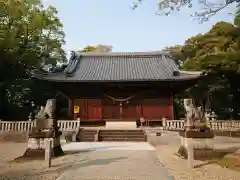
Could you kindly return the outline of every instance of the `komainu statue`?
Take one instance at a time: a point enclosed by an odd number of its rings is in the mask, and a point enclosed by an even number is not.
[[[52,153],[52,157],[54,157],[59,156],[63,154],[62,147],[61,149],[60,137],[62,133],[57,125],[57,121],[54,116],[54,114],[56,107],[56,100],[54,99],[48,99],[45,107],[42,106],[40,110],[36,116],[36,123],[34,127],[32,127],[32,128],[28,135],[28,147],[25,152],[23,156],[26,157],[39,157],[43,158],[45,154],[45,140],[49,140],[52,141],[52,145],[51,149]]]
[[[194,104],[192,99],[184,99],[184,106],[186,111],[186,115],[185,126],[186,130],[190,130],[197,129],[199,130],[207,128],[206,127],[206,123],[202,108],[200,105],[200,107],[196,107]]]
[[[53,119],[54,117],[54,113],[56,109],[56,100],[54,99],[48,99],[46,103],[46,106],[45,107],[41,106],[41,108],[37,116],[36,117],[37,119],[41,118],[39,119],[44,118],[48,118]]]
[[[35,130],[38,132],[45,129],[53,129],[57,127],[57,121],[54,116],[55,111],[56,107],[56,100],[54,99],[48,99],[45,107],[41,106],[40,110],[36,116],[36,127],[32,129]]]

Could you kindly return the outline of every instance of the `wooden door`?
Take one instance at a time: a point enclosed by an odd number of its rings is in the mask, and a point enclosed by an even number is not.
[[[136,98],[134,98],[128,101],[128,103],[126,102],[123,103],[122,108],[122,119],[129,120],[135,120],[139,119],[140,115],[140,100]]]
[[[75,114],[74,115],[74,119],[79,118],[83,120],[88,118],[87,113],[86,99],[77,99],[75,100],[74,101],[74,106],[79,106],[79,113]]]
[[[162,97],[164,98],[150,99],[144,99],[142,102],[142,116],[146,119],[160,119],[164,117],[170,118],[172,117],[171,104],[171,103],[167,97]]]
[[[107,97],[104,97],[102,101],[102,111],[103,119],[120,119],[120,103],[115,101],[115,102],[111,99]]]
[[[87,102],[87,115],[88,119],[93,120],[101,120],[102,118],[102,113],[101,100],[99,99],[88,99]]]

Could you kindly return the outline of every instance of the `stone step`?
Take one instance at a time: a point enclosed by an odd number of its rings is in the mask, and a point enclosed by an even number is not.
[[[82,131],[84,132],[79,132],[79,134],[87,134],[91,135],[97,133],[95,132],[86,132]]]
[[[80,141],[82,138],[82,140],[87,139],[94,139],[94,136],[83,136],[79,137]]]
[[[127,130],[123,129],[108,129],[110,130],[106,129],[104,130],[99,130],[102,132],[143,132],[143,130],[139,129],[125,129]]]
[[[105,134],[144,134],[144,132],[138,131],[134,132],[133,130],[133,132],[129,131],[123,132],[125,131],[114,131],[116,132],[112,131],[99,131],[100,133]]]
[[[80,131],[79,136],[83,135],[92,136],[95,134],[96,134],[96,132],[94,133],[89,133],[81,132]]]
[[[146,133],[142,130],[137,129],[133,130],[115,129],[116,130],[110,129],[106,129],[102,130],[99,130],[99,141],[146,141],[145,134]],[[81,130],[79,136],[78,135],[78,140],[82,142],[87,141],[93,141],[95,140],[95,136],[97,132],[97,130],[83,130],[85,129]]]
[[[94,137],[82,137],[78,139],[81,141],[90,140],[94,141]]]
[[[81,141],[79,142],[94,142],[94,139],[85,139]]]
[[[142,135],[136,135],[132,134],[132,135],[121,134],[117,134],[111,135],[113,134],[108,135],[104,135],[100,134],[99,136],[100,138],[103,137],[113,137],[126,138],[142,137],[144,137],[143,133]]]
[[[143,138],[116,138],[110,137],[112,138],[104,138],[99,140],[102,141],[120,141],[118,142],[125,141],[133,141],[131,142],[138,141],[144,142],[147,141]]]
[[[98,131],[102,134],[140,134],[140,135],[145,133],[143,132],[106,132]]]

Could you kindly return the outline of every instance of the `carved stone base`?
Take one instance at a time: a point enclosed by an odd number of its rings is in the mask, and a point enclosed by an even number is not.
[[[23,156],[23,157],[36,158],[43,158],[44,160],[45,152],[45,142],[47,139],[51,139],[53,141],[52,148],[52,157],[55,157],[60,156],[64,154],[61,147],[60,140],[60,135],[59,137],[53,138],[29,138],[28,141],[28,146]]]
[[[191,147],[193,148],[194,159],[207,159],[211,158],[215,155],[214,152],[213,133],[211,132],[203,132],[195,131],[189,132],[185,131],[187,132],[181,132],[179,133],[181,137],[181,145],[178,151],[178,154],[184,158],[187,158],[188,154],[188,150],[190,146]]]

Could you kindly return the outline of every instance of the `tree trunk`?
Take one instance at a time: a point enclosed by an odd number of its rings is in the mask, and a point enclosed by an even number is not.
[[[6,112],[5,106],[6,102],[6,86],[5,88],[4,82],[0,82],[0,118],[1,120],[4,116],[4,112]]]
[[[233,87],[233,101],[232,99],[233,106],[233,110],[232,115],[233,119],[239,119],[239,114],[240,108],[239,104],[240,100],[240,93],[239,93],[237,88]]]
[[[240,109],[240,104],[239,106],[240,98],[240,86],[239,81],[240,75],[236,73],[231,73],[227,74],[227,77],[230,83],[231,88],[233,96],[232,99],[232,109],[233,107],[232,118],[235,119],[239,119]]]

